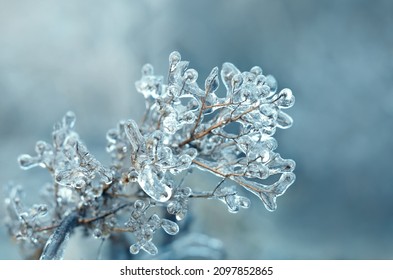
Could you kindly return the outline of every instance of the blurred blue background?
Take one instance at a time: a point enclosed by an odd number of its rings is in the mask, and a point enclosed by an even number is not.
[[[229,60],[244,72],[256,64],[277,78],[280,88],[290,87],[296,96],[296,105],[287,112],[296,120],[291,129],[276,132],[280,154],[297,162],[297,180],[278,201],[278,210],[269,213],[257,199],[253,199],[252,207],[235,215],[228,213],[224,206],[214,201],[202,201],[194,204],[194,223],[191,230],[222,240],[228,259],[393,259],[393,1],[339,0],[322,1],[302,0],[268,0],[128,1],[78,0],[56,1],[0,0],[0,181],[2,186],[10,180],[20,183],[33,193],[50,178],[44,170],[20,171],[16,159],[20,153],[33,153],[35,142],[40,139],[49,141],[53,124],[69,109],[78,115],[76,129],[91,151],[100,161],[108,163],[109,159],[105,153],[105,133],[121,119],[132,118],[140,121],[144,107],[143,97],[135,92],[134,82],[140,78],[140,68],[146,62],[152,63],[157,73],[167,74],[168,54],[175,49],[198,70],[201,85],[212,68]],[[9,238],[4,227],[0,227],[0,259],[19,259],[18,248]],[[94,258],[98,244],[80,246],[75,241],[68,258]],[[0,216],[4,217],[4,193],[0,193]],[[208,176],[198,180],[200,184],[214,184]],[[27,200],[38,201],[37,197],[30,195]]]

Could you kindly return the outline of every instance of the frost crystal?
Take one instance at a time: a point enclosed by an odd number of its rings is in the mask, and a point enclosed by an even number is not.
[[[18,159],[21,169],[28,169],[39,166],[47,169],[52,176],[53,182],[44,188],[44,197],[48,204],[36,204],[29,208],[21,204],[21,187],[9,186],[9,196],[6,201],[9,217],[7,221],[9,231],[32,256],[44,250],[43,258],[62,258],[60,248],[65,242],[72,228],[76,226],[84,227],[89,236],[99,239],[107,239],[115,233],[131,234],[134,239],[128,250],[135,255],[141,250],[153,255],[158,254],[158,248],[152,237],[159,231],[171,235],[177,234],[180,228],[174,220],[184,220],[190,208],[189,203],[191,199],[198,198],[214,199],[223,202],[232,214],[250,206],[250,199],[242,194],[244,189],[256,195],[263,203],[267,210],[272,211],[277,208],[277,199],[295,182],[295,161],[284,158],[276,151],[278,144],[274,136],[277,129],[288,129],[294,121],[284,110],[293,107],[296,98],[288,87],[278,91],[278,83],[273,76],[265,74],[259,66],[254,66],[248,71],[241,71],[232,63],[224,63],[221,69],[214,67],[204,81],[202,89],[198,84],[199,72],[189,67],[189,62],[182,60],[179,52],[172,52],[169,57],[168,77],[155,75],[153,66],[149,64],[142,66],[142,78],[135,83],[136,89],[145,97],[146,111],[142,122],[138,124],[132,119],[120,121],[115,128],[109,130],[106,135],[107,143],[106,151],[110,154],[111,164],[107,167],[100,163],[89,151],[74,129],[76,118],[74,113],[69,112],[54,126],[51,144],[44,141],[37,141],[34,155],[23,154]],[[183,185],[183,179],[196,168],[221,178],[221,182],[214,188],[202,191]],[[72,227],[66,226],[68,221],[72,221]],[[164,217],[159,209],[164,209]]]

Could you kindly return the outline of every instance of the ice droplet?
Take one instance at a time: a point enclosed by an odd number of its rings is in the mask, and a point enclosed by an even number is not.
[[[164,231],[170,235],[174,235],[178,233],[179,231],[179,226],[174,222],[167,219],[162,219],[161,222],[161,226],[164,230]]]
[[[130,246],[129,249],[130,253],[133,254],[138,254],[140,250],[140,246],[138,244],[134,244]]]
[[[282,108],[289,108],[293,106],[295,102],[295,98],[291,90],[287,88],[283,89],[282,89],[278,95],[278,98],[276,102],[277,106],[278,106]]]
[[[188,210],[186,208],[182,208],[176,213],[175,218],[176,216],[176,220],[180,221],[184,219],[186,217]]]
[[[138,210],[142,210],[145,206],[145,202],[141,200],[136,200],[134,203],[134,208]]]
[[[24,154],[20,156],[19,155],[18,160],[19,164],[22,169],[26,170],[34,167],[38,165],[39,165],[39,159],[35,157],[33,157],[27,154]]]
[[[248,197],[239,196],[237,197],[238,201],[239,202],[237,202],[239,206],[246,209],[250,207],[251,203],[250,199],[246,198]]]
[[[175,113],[172,113],[167,116],[163,118],[162,125],[163,123],[163,128],[164,132],[169,134],[173,134],[177,131],[178,127],[178,122]]]
[[[97,239],[101,238],[103,234],[101,230],[102,229],[97,228],[95,229],[94,229],[93,233],[93,237]]]
[[[69,110],[63,118],[63,123],[64,127],[71,129],[74,127],[76,121],[76,117],[74,112],[70,111]]]

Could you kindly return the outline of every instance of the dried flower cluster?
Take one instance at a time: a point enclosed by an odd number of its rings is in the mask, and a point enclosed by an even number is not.
[[[230,212],[235,213],[250,206],[250,199],[240,195],[239,186],[259,197],[270,212],[276,209],[276,198],[284,193],[295,180],[295,161],[283,158],[275,150],[278,144],[273,136],[277,128],[287,129],[292,125],[292,118],[282,111],[293,106],[295,99],[290,89],[277,90],[277,81],[270,75],[264,75],[261,68],[256,66],[245,72],[240,72],[232,63],[224,63],[221,71],[215,66],[205,80],[204,87],[200,88],[197,83],[198,74],[196,70],[188,68],[189,62],[181,60],[179,52],[172,52],[169,57],[169,68],[166,83],[163,76],[156,76],[150,63],[142,67],[142,77],[136,84],[136,88],[146,99],[146,114],[139,125],[133,120],[120,121],[116,127],[107,132],[107,151],[111,157],[111,166],[105,167],[92,155],[74,130],[75,114],[69,111],[53,129],[52,144],[39,140],[36,145],[36,155],[21,155],[18,160],[22,170],[38,166],[47,169],[53,177],[53,183],[44,186],[47,204],[36,204],[29,208],[23,206],[21,199],[22,187],[9,185],[9,196],[6,201],[9,216],[7,223],[10,234],[17,239],[30,256],[37,254],[42,259],[61,258],[64,245],[73,227],[84,227],[87,233],[97,238],[107,238],[116,233],[129,234],[131,238],[129,251],[136,255],[141,249],[153,255],[159,252],[153,241],[154,234],[161,229],[169,235],[176,235],[179,231],[178,221],[183,220],[187,215],[190,200],[194,198],[216,199],[226,204]],[[222,178],[221,182],[209,191],[203,191],[184,185],[179,176],[183,177],[194,167]],[[219,76],[226,91],[218,95]],[[264,184],[264,180],[278,175],[273,184]]]

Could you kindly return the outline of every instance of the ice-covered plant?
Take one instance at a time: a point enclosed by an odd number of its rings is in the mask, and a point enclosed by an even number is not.
[[[142,121],[139,125],[132,119],[119,122],[116,128],[109,130],[106,136],[108,144],[106,148],[111,157],[111,164],[106,168],[90,153],[74,128],[76,118],[73,112],[67,112],[61,121],[54,126],[51,143],[38,141],[35,148],[36,155],[21,155],[18,160],[22,170],[38,166],[47,169],[52,176],[53,182],[44,186],[46,204],[36,204],[29,208],[23,206],[21,198],[22,188],[16,185],[8,185],[9,194],[6,202],[8,213],[7,225],[10,233],[23,247],[30,257],[34,255],[43,259],[61,258],[65,242],[75,227],[83,227],[86,233],[97,238],[107,238],[116,233],[130,234],[129,252],[136,255],[141,249],[152,255],[159,253],[157,247],[153,242],[155,232],[162,230],[170,235],[176,235],[179,231],[178,221],[185,219],[189,206],[189,201],[195,198],[215,199],[224,203],[230,212],[235,213],[250,206],[250,199],[242,195],[242,188],[259,197],[268,211],[276,210],[276,198],[284,193],[295,180],[293,160],[283,158],[276,152],[277,142],[273,137],[277,128],[288,129],[293,121],[283,110],[293,106],[295,99],[290,89],[277,90],[277,83],[273,76],[263,74],[262,69],[256,65],[250,71],[240,72],[232,63],[224,63],[220,72],[216,66],[207,77],[202,88],[197,83],[198,74],[196,70],[188,68],[189,62],[181,60],[179,52],[172,52],[169,57],[169,68],[167,78],[155,74],[150,63],[143,66],[141,79],[135,83],[137,91],[143,94],[146,102],[146,111]],[[192,186],[184,186],[184,177],[194,168],[211,173],[222,179],[209,190],[199,190]],[[224,89],[219,93],[220,76]],[[268,177],[275,179],[268,184],[264,182]]]

